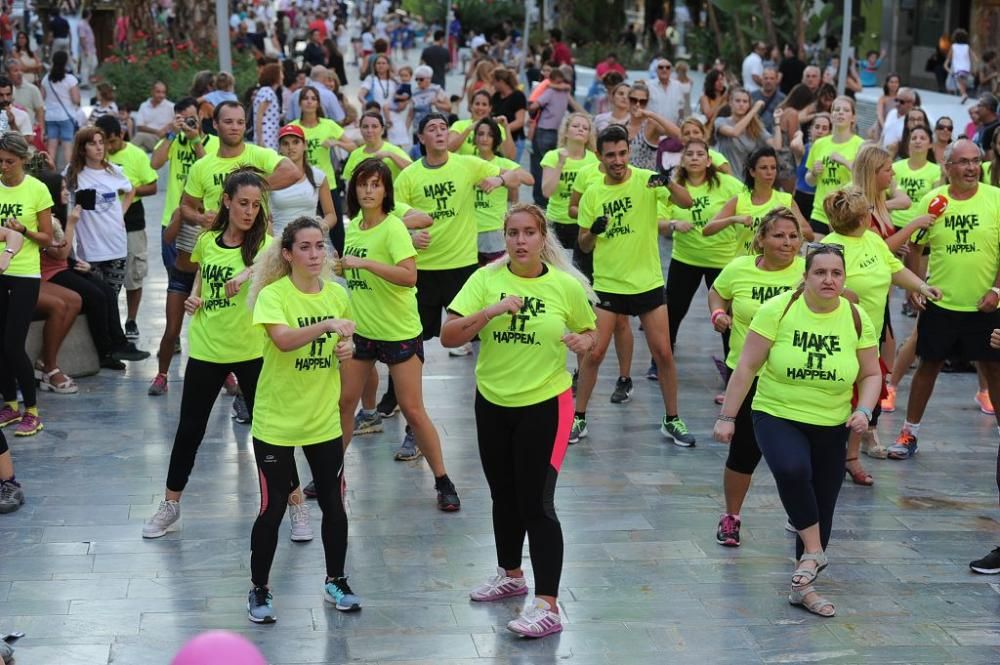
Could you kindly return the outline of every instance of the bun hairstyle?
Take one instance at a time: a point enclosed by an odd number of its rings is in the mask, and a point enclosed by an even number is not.
[[[841,234],[847,234],[856,230],[867,220],[870,213],[870,205],[863,191],[854,184],[830,193],[823,201],[823,208],[834,231]]]

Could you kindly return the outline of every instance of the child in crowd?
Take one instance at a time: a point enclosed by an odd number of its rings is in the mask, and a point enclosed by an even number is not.
[[[119,116],[119,110],[115,100],[115,86],[108,82],[102,82],[97,85],[97,97],[89,117],[89,122],[93,124],[101,117],[105,115]]]
[[[968,97],[968,85],[971,78],[975,62],[975,56],[971,50],[969,43],[969,36],[966,30],[959,28],[952,33],[952,44],[943,67],[953,76],[961,98],[960,102],[964,104]]]
[[[862,86],[866,88],[869,87],[878,87],[878,71],[886,54],[884,50],[880,53],[874,50],[869,50],[866,55],[866,59],[861,65],[859,74]]]

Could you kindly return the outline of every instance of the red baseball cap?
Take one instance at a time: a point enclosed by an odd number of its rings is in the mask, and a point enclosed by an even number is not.
[[[278,140],[286,136],[296,136],[305,142],[305,137],[303,129],[299,126],[292,124],[288,124],[279,129]]]

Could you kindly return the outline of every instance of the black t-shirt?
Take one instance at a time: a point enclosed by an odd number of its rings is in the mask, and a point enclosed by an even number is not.
[[[779,85],[779,90],[783,93],[787,95],[794,86],[801,82],[804,70],[807,65],[796,57],[782,59],[778,67],[781,78]]]
[[[435,44],[425,48],[421,54],[421,60],[433,69],[432,82],[444,88],[445,84],[446,69],[451,60],[450,53],[447,48]]]
[[[973,137],[973,141],[982,149],[984,153],[989,151],[992,147],[995,133],[1000,127],[1000,117],[990,122],[985,124],[974,133]]]
[[[519,90],[515,90],[508,96],[504,99],[497,92],[492,96],[493,116],[505,116],[509,123],[515,120],[517,111],[521,109],[527,109],[527,101],[525,95]],[[512,140],[516,141],[524,138],[523,128],[513,131]]]
[[[49,29],[55,39],[61,39],[69,38],[70,34],[70,26],[67,20],[61,16],[54,16],[49,23]]]
[[[304,51],[303,58],[306,63],[313,66],[326,64],[326,56],[322,46],[313,42],[309,42]]]

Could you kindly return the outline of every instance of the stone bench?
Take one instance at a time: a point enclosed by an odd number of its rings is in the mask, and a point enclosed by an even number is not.
[[[100,368],[98,353],[92,339],[85,315],[81,313],[77,316],[73,325],[64,340],[57,358],[59,368],[67,375],[74,378],[97,374]],[[44,320],[34,320],[30,326],[26,342],[26,349],[33,365],[38,357],[42,347]]]

